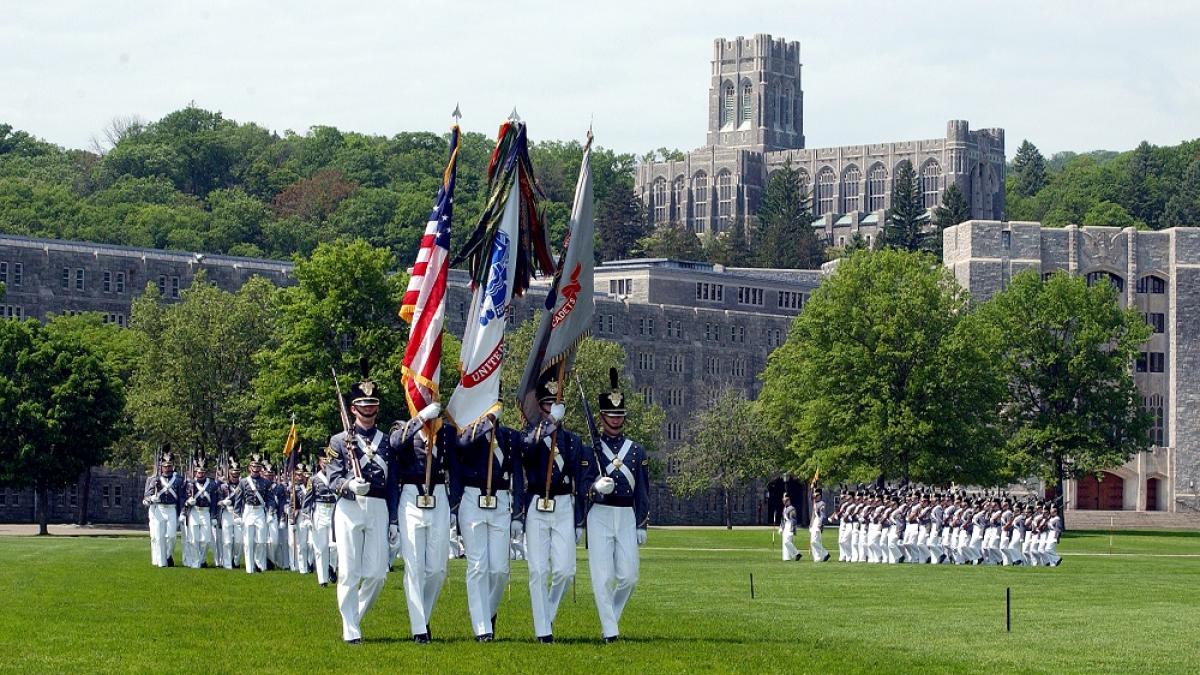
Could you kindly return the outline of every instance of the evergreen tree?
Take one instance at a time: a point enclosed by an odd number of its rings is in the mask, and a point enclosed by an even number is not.
[[[931,239],[925,227],[928,216],[923,204],[923,197],[912,165],[906,161],[901,164],[896,173],[892,193],[892,206],[886,211],[884,233],[884,242],[886,246],[912,252],[927,250],[930,246]]]
[[[595,224],[599,239],[597,250],[601,260],[607,261],[629,257],[638,240],[647,235],[644,208],[641,201],[631,188],[622,184],[614,184],[596,206]]]
[[[1046,185],[1047,179],[1045,158],[1035,146],[1025,139],[1019,147],[1013,163],[1013,172],[1016,179],[1016,190],[1019,195],[1027,197],[1034,195]]]
[[[951,184],[942,192],[941,205],[935,208],[933,214],[933,223],[939,230],[951,227],[970,219],[970,207],[960,188],[955,184]]]
[[[812,228],[811,202],[799,172],[792,168],[789,161],[785,166],[772,174],[758,211],[758,220],[751,248],[751,254],[758,267],[812,269],[819,266],[824,256],[824,245]]]
[[[1162,222],[1164,227],[1187,226],[1200,226],[1200,159],[1196,159],[1189,164],[1180,187],[1168,201],[1163,215]]]

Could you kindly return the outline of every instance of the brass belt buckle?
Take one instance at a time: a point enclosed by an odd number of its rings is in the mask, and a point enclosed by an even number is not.
[[[436,505],[436,497],[433,495],[418,495],[416,498],[416,504],[418,508],[425,509],[433,509]]]
[[[536,501],[536,508],[539,512],[550,513],[555,511],[556,501],[554,498],[538,498]]]
[[[481,495],[478,498],[478,506],[482,509],[493,510],[497,508],[497,498],[493,495]]]

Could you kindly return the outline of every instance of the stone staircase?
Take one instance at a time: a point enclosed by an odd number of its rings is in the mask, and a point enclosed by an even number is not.
[[[1191,529],[1200,530],[1200,512],[1186,511],[1173,513],[1160,511],[1112,511],[1090,510],[1068,510],[1065,519],[1069,530],[1103,530],[1114,529]]]

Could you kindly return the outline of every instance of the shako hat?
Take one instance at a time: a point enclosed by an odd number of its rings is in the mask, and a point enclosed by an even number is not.
[[[536,392],[539,403],[559,401],[560,396],[560,386],[556,376],[556,369],[550,369],[543,373],[538,383]]]
[[[350,387],[349,396],[351,405],[379,405],[378,390],[377,385],[369,379],[369,361],[366,357],[362,357],[359,362],[362,380],[354,384]]]
[[[627,411],[624,405],[625,399],[619,388],[618,372],[616,368],[610,368],[609,373],[610,387],[610,391],[600,394],[599,399],[599,410],[601,414],[612,416],[625,416]]]

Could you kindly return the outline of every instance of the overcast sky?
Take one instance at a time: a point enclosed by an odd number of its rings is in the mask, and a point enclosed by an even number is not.
[[[515,105],[536,139],[580,139],[593,118],[598,144],[621,151],[641,152],[662,146],[691,149],[704,145],[712,39],[766,33],[801,42],[806,140],[809,147],[941,137],[948,119],[968,119],[973,127],[1004,127],[1009,157],[1026,137],[1048,154],[1058,150],[1129,149],[1143,139],[1167,145],[1200,136],[1200,3],[1183,1],[991,2],[788,2],[676,0],[392,2],[129,1],[111,4],[80,0],[10,3],[0,24],[0,120],[66,147],[83,147],[116,115],[154,120],[191,102],[239,121],[254,121],[270,129],[303,131],[318,124],[377,134],[445,129],[456,103],[462,105],[464,129],[490,134]]]

